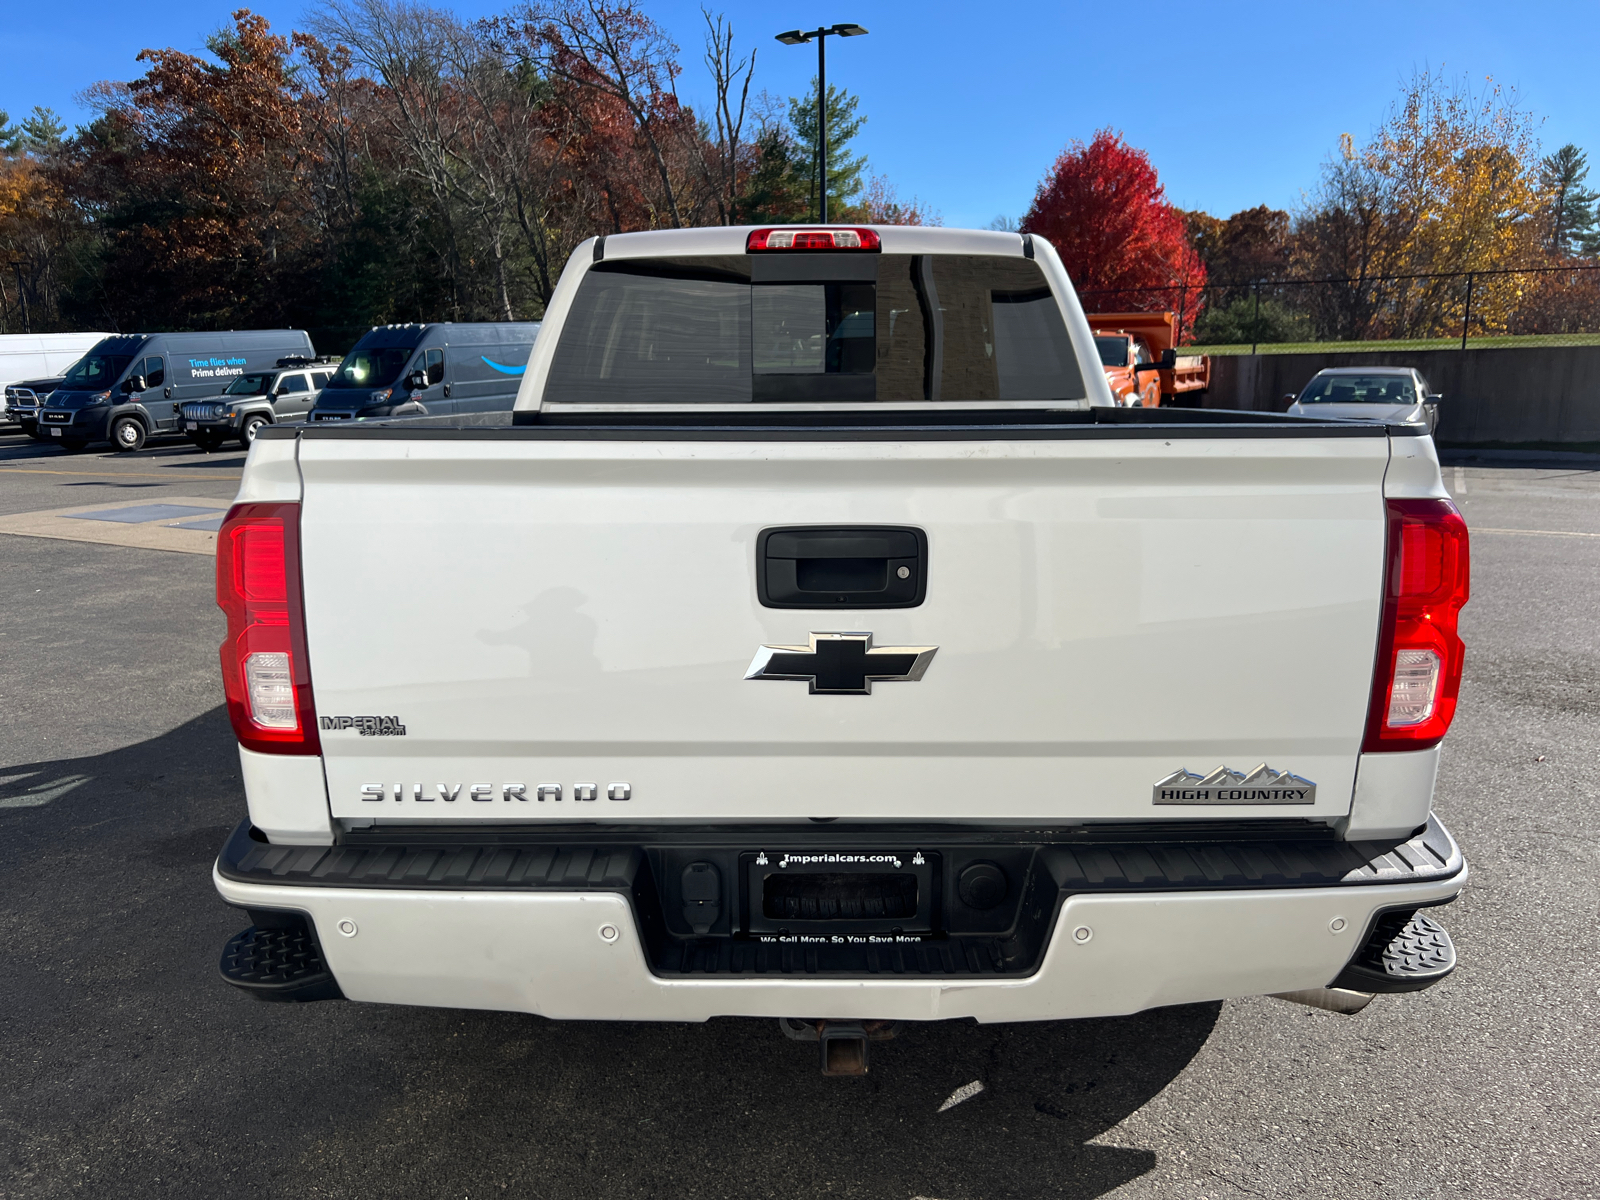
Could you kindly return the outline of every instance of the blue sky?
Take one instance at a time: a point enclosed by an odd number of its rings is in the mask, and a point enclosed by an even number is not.
[[[1245,2],[1176,6],[1064,3],[973,4],[839,0],[805,4],[731,1],[713,5],[731,17],[741,44],[759,47],[755,86],[783,96],[802,92],[816,66],[813,48],[781,46],[771,36],[784,29],[848,21],[868,26],[871,36],[830,43],[829,79],[859,94],[869,120],[858,143],[876,170],[941,212],[947,225],[984,225],[997,214],[1021,215],[1045,169],[1067,143],[1109,125],[1149,152],[1173,203],[1222,215],[1260,203],[1292,208],[1316,180],[1319,166],[1345,130],[1363,138],[1414,68],[1429,65],[1514,86],[1537,121],[1546,150],[1571,140],[1595,155],[1600,181],[1600,112],[1592,63],[1594,4],[1420,3],[1416,0],[1312,4]],[[135,77],[138,50],[157,45],[193,50],[228,19],[229,4],[197,0],[66,0],[50,5],[13,0],[5,17],[6,67],[0,74],[0,106],[16,118],[36,104],[50,105],[72,122],[85,118],[74,96],[97,79]],[[702,23],[696,0],[643,0],[682,46],[687,69],[679,90],[691,103],[710,91],[699,63]],[[303,0],[263,0],[256,6],[280,31],[295,27],[308,7]],[[462,0],[451,6],[463,16],[488,15],[506,6],[493,0]],[[1185,14],[1182,23],[1162,23],[1161,11]]]

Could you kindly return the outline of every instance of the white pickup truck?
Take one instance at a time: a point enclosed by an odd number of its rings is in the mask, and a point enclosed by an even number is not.
[[[1041,238],[943,228],[693,229],[612,236],[580,246],[556,289],[512,414],[262,430],[219,538],[218,589],[229,627],[221,662],[249,807],[214,868],[218,892],[253,921],[224,951],[223,976],[267,1000],[328,999],[523,1011],[553,1018],[698,1021],[721,1015],[778,1017],[791,1035],[818,1039],[830,1071],[864,1070],[866,1042],[906,1020],[1020,1021],[1099,1016],[1269,992],[1334,1007],[1433,984],[1455,965],[1449,937],[1427,913],[1460,893],[1468,868],[1430,802],[1462,671],[1457,615],[1468,594],[1467,530],[1442,485],[1433,443],[1418,427],[1245,413],[1114,408],[1087,323],[1057,255]]]

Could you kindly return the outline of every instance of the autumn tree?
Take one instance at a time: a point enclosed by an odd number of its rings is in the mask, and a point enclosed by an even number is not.
[[[1260,205],[1220,219],[1201,212],[1185,212],[1183,216],[1190,245],[1203,262],[1213,284],[1246,285],[1257,280],[1280,278],[1288,273],[1292,256],[1292,221],[1289,212]]]
[[[30,115],[15,126],[0,112],[0,264],[9,269],[0,272],[0,329],[5,332],[42,331],[61,327],[61,304],[92,259],[89,243],[93,240],[83,213],[75,202],[62,171],[65,127],[51,109],[35,107]]]
[[[0,115],[0,251],[19,264],[35,327],[198,328],[304,325],[324,350],[346,348],[371,325],[396,321],[529,319],[541,315],[573,247],[594,234],[691,225],[804,220],[813,201],[810,143],[782,113],[784,101],[751,100],[755,53],[741,48],[727,19],[706,11],[704,60],[712,94],[700,113],[679,98],[680,50],[635,0],[517,0],[502,16],[469,23],[423,0],[320,0],[307,32],[275,34],[264,19],[242,8],[201,54],[152,49],[140,54],[141,76],[90,88],[97,116],[70,135],[42,109],[17,124]],[[938,219],[916,198],[904,201],[849,148],[862,119],[852,98],[835,90],[833,178],[840,220],[912,223]],[[13,273],[0,278],[0,319],[13,326],[20,311]]]
[[[874,174],[867,179],[857,204],[847,209],[845,219],[865,224],[915,226],[938,226],[942,224],[941,215],[916,196],[902,201],[896,187],[885,176]]]
[[[1100,130],[1088,145],[1075,141],[1063,151],[1038,187],[1021,225],[1024,232],[1044,237],[1054,245],[1089,309],[1174,310],[1182,313],[1185,333],[1190,333],[1206,277],[1206,265],[1189,247],[1183,215],[1169,203],[1146,152],[1130,147],[1119,133]]]
[[[515,202],[510,155],[521,159],[528,153],[518,121],[528,97],[508,81],[502,62],[475,27],[462,24],[447,12],[407,0],[330,0],[311,25],[323,39],[349,48],[353,60],[383,84],[383,101],[373,112],[403,152],[394,165],[428,193],[452,263],[451,280],[464,281],[481,250],[483,273],[493,294],[488,313],[501,321],[515,319],[509,246]],[[459,290],[451,302],[455,317],[475,307]]]
[[[1295,225],[1296,266],[1304,276],[1347,279],[1352,282],[1316,291],[1316,317],[1320,332],[1332,337],[1425,336],[1460,328],[1467,296],[1461,274],[1502,270],[1525,263],[1533,249],[1531,217],[1538,209],[1536,144],[1531,121],[1514,96],[1491,81],[1481,90],[1424,70],[1413,76],[1367,143],[1359,148],[1347,133]],[[1487,275],[1477,280],[1472,300],[1474,319],[1488,328],[1503,327],[1520,286],[1514,276]]]
[[[1309,321],[1295,309],[1298,297],[1294,288],[1262,290],[1261,282],[1278,280],[1290,273],[1293,245],[1291,214],[1262,205],[1236,212],[1226,219],[1195,211],[1183,213],[1189,243],[1206,268],[1209,283],[1204,310],[1195,327],[1195,339],[1203,344],[1268,343],[1299,340],[1310,335]]]
[[[619,151],[615,138],[605,138],[606,126],[621,117],[655,177],[649,183],[631,179],[608,198],[614,208],[623,192],[635,190],[650,211],[647,227],[681,227],[695,223],[693,191],[702,185],[703,175],[694,162],[698,148],[682,154],[697,128],[693,114],[680,103],[676,90],[679,49],[659,24],[628,0],[613,4],[600,0],[532,0],[492,23],[502,45],[532,70],[591,100],[596,134]],[[618,172],[615,182],[621,184],[629,172]],[[629,156],[619,155],[616,160],[623,165]]]
[[[106,240],[105,270],[117,283],[107,294],[107,317],[116,322],[151,321],[173,328],[235,327],[246,320],[279,322],[287,286],[301,267],[310,230],[306,218],[308,173],[317,155],[305,136],[291,39],[272,34],[265,19],[241,8],[231,27],[209,40],[214,62],[172,49],[143,51],[137,60],[149,64],[148,73],[126,85],[96,90],[104,118],[97,136],[83,141],[79,180]]]

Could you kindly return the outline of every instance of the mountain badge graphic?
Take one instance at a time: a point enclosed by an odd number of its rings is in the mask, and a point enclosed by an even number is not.
[[[1220,766],[1206,776],[1181,768],[1156,783],[1153,789],[1153,804],[1256,805],[1315,804],[1316,786],[1314,782],[1286,771],[1277,771],[1263,763],[1246,773]]]

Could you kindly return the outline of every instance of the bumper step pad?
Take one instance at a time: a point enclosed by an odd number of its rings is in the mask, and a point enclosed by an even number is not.
[[[1456,968],[1456,953],[1449,935],[1439,923],[1423,911],[1393,911],[1380,914],[1363,946],[1330,987],[1375,993],[1390,993],[1419,991],[1441,980]]]
[[[294,921],[291,914],[273,914],[276,923],[271,927],[252,926],[231,938],[221,956],[220,971],[225,980],[265,1001],[302,1002],[343,998],[338,986],[323,960],[315,936],[304,919]]]

